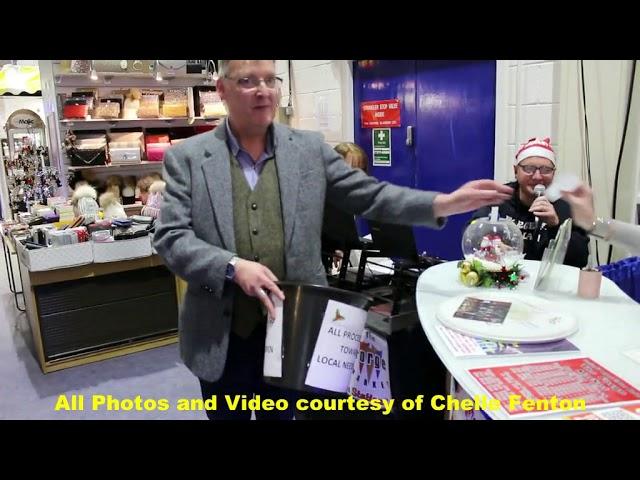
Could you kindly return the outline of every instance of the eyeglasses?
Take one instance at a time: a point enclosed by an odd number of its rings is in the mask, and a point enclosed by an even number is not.
[[[555,167],[542,166],[538,167],[534,165],[517,165],[528,175],[533,175],[537,171],[539,171],[541,175],[550,175],[555,171]]]
[[[237,83],[238,87],[244,90],[249,90],[254,89],[259,87],[261,83],[264,83],[267,88],[272,89],[279,89],[283,82],[282,78],[275,76],[271,76],[262,78],[255,76],[248,76],[239,78],[229,77],[224,77],[234,81]]]

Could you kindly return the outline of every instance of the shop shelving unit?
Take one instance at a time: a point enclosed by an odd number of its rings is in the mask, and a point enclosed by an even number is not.
[[[216,125],[221,121],[221,117],[205,118],[194,115],[192,101],[189,107],[189,117],[121,119],[63,119],[59,95],[64,94],[71,94],[74,90],[82,88],[97,88],[101,94],[111,90],[131,88],[165,90],[170,88],[214,85],[210,77],[204,73],[192,74],[163,72],[163,81],[157,81],[152,73],[126,72],[98,72],[98,80],[92,80],[87,73],[70,73],[65,70],[61,60],[40,61],[43,98],[45,102],[45,114],[52,145],[50,155],[52,162],[61,172],[61,177],[67,178],[67,173],[79,170],[95,170],[97,175],[107,174],[130,175],[139,176],[145,172],[162,170],[162,162],[147,162],[143,160],[140,164],[75,167],[71,165],[64,152],[64,139],[68,130],[79,131],[104,131],[108,133],[112,131],[136,130],[145,132],[149,129],[156,129],[210,125]]]

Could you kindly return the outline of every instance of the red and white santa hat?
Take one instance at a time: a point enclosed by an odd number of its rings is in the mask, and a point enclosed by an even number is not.
[[[546,137],[547,138],[532,138],[520,147],[516,154],[514,164],[517,165],[525,159],[534,156],[549,159],[555,166],[556,162],[555,157],[555,153],[550,143],[550,138]]]

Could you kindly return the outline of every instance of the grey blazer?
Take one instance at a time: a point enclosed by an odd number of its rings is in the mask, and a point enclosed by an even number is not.
[[[225,281],[226,265],[235,253],[234,224],[229,151],[226,142],[226,130],[222,126],[212,131],[193,137],[165,151],[164,170],[166,189],[153,243],[170,270],[188,282],[179,322],[179,333],[181,357],[187,366],[197,377],[212,382],[218,380],[222,374],[226,360],[235,284]],[[340,155],[327,144],[319,133],[292,129],[274,123],[274,140],[284,226],[286,280],[326,285],[326,280],[321,258],[321,235],[325,197],[333,204],[354,214],[391,223],[422,225],[440,229],[445,220],[434,218],[432,204],[435,193],[399,187],[378,180],[348,166]]]

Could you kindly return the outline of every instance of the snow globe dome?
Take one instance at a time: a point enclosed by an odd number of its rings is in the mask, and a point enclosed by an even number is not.
[[[511,269],[515,265],[523,259],[524,239],[520,230],[513,221],[505,218],[498,218],[498,207],[492,207],[490,216],[474,220],[466,229],[462,238],[462,248],[465,260],[470,261],[478,261],[488,272],[497,272]]]

